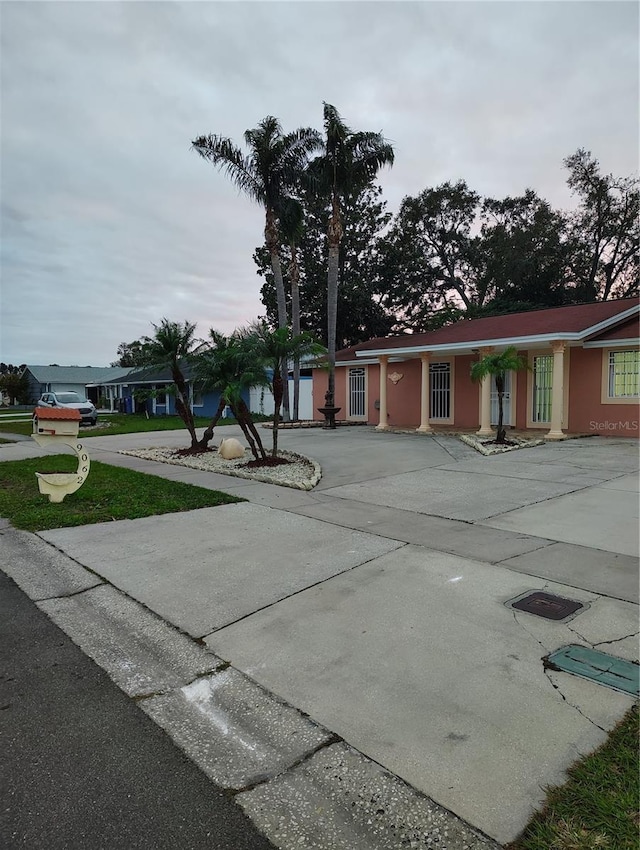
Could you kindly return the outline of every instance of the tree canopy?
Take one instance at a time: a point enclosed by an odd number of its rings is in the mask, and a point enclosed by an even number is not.
[[[556,209],[530,187],[520,195],[501,198],[483,197],[463,180],[439,184],[404,198],[396,215],[390,216],[375,178],[366,181],[343,199],[336,334],[337,348],[391,333],[434,329],[459,319],[639,295],[639,191],[637,178],[603,175],[598,160],[582,148],[564,160],[568,183],[578,203],[573,212]],[[331,193],[316,186],[299,194],[306,215],[298,248],[301,329],[310,330],[326,343],[328,241],[324,227],[331,212]],[[261,290],[268,322],[275,323],[274,285],[268,269],[268,257],[263,246],[253,254],[260,275],[266,278]],[[285,245],[280,245],[281,256],[286,257]]]

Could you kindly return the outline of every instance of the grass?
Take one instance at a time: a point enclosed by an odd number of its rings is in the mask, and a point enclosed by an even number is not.
[[[576,764],[568,771],[569,781],[563,786],[549,789],[545,808],[533,818],[518,841],[510,845],[508,850],[638,850],[640,819],[638,811],[639,796],[638,705],[632,708],[599,749]]]
[[[97,417],[99,423],[107,423],[107,427],[102,426],[94,428],[82,426],[79,433],[84,437],[95,436],[106,436],[123,434],[169,430],[184,430],[186,440],[189,436],[183,423],[179,416],[155,416],[147,419],[144,415],[136,414],[110,414]],[[30,418],[20,422],[9,422],[3,423],[0,417],[0,431],[28,435],[32,434],[32,423]],[[195,426],[200,436],[211,421],[211,417],[195,417]],[[237,424],[234,418],[220,419],[216,427]],[[270,421],[270,417],[254,414],[254,421]]]
[[[244,500],[218,492],[93,461],[88,478],[80,489],[68,496],[59,504],[53,504],[39,492],[35,472],[69,472],[77,470],[77,457],[69,455],[53,455],[40,458],[0,463],[0,516],[8,519],[17,528],[34,531],[136,518],[234,503]]]

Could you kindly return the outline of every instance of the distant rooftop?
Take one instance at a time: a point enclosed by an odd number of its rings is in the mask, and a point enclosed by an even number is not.
[[[114,367],[71,366],[43,365],[27,365],[26,369],[30,371],[37,382],[44,384],[52,383],[93,384],[101,384],[127,375],[131,370],[130,368]]]

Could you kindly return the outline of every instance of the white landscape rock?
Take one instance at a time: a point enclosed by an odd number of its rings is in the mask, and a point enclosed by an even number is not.
[[[236,438],[226,438],[221,441],[218,450],[219,455],[226,460],[230,460],[244,457],[245,453],[245,448]]]
[[[317,461],[297,453],[282,450],[278,452],[279,457],[284,458],[290,462],[280,465],[251,468],[246,464],[253,459],[251,453],[243,450],[242,457],[226,461],[218,451],[212,450],[196,454],[183,454],[167,446],[134,450],[121,450],[117,453],[154,461],[182,466],[207,472],[212,472],[296,489],[309,491],[318,484],[322,476],[321,467]]]
[[[459,439],[466,444],[470,446],[480,453],[486,456],[503,453],[514,450],[542,445],[545,443],[545,439],[535,438],[526,439],[509,435],[507,444],[496,444],[493,439],[484,439],[480,438],[476,435],[466,434],[459,434]]]

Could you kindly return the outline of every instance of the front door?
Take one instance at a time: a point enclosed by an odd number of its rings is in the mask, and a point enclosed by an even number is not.
[[[513,424],[512,419],[511,391],[512,385],[512,371],[505,372],[503,403],[503,425],[508,426]],[[497,426],[499,417],[498,395],[495,381],[495,377],[492,377],[491,402],[491,425]]]

